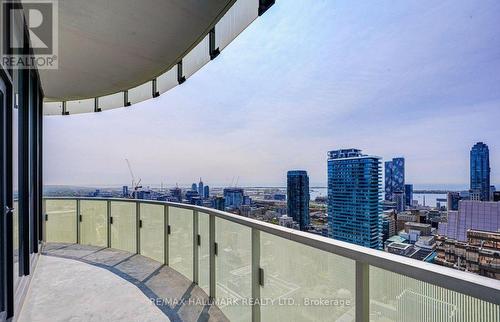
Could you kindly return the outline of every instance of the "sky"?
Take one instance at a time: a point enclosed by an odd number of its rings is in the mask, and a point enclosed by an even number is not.
[[[286,171],[293,169],[308,170],[311,185],[326,185],[327,150],[354,147],[387,160],[399,156],[406,157],[406,182],[421,186],[445,187],[450,185],[469,186],[469,150],[475,142],[482,141],[489,145],[492,183],[500,183],[500,0],[391,1],[279,0],[268,12],[256,20],[212,61],[182,84],[159,97],[126,108],[90,114],[46,117],[44,122],[44,177],[46,185],[112,185],[127,184],[131,181],[125,158],[129,159],[135,174],[144,184],[187,185],[202,178],[205,183],[214,186],[238,185],[243,186],[286,186]]]

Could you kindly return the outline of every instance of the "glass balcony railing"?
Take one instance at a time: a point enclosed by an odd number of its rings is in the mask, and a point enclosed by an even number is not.
[[[500,321],[500,281],[334,240],[215,210],[190,205],[140,200],[77,198],[45,198],[44,242],[76,243],[114,248],[140,254],[170,266],[201,287],[232,321]]]

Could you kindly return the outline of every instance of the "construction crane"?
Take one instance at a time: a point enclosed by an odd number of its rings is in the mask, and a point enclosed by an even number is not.
[[[132,183],[131,187],[133,191],[132,194],[132,198],[134,198],[136,197],[136,193],[138,189],[142,188],[141,184],[140,186],[141,179],[140,178],[136,181],[130,162],[128,159],[125,159],[126,162],[131,176],[132,182]]]

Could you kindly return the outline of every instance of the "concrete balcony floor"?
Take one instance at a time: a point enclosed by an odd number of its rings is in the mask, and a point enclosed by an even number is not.
[[[113,249],[73,244],[59,244],[51,243],[44,246],[20,315],[18,321],[169,321],[228,321],[219,308],[208,303],[208,297],[204,291],[185,277],[169,267],[143,256]],[[172,302],[158,301],[155,299],[167,299]]]

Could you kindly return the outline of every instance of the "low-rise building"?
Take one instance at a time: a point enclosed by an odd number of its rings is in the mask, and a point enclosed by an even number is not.
[[[436,251],[437,255],[434,261],[437,264],[465,271],[467,271],[497,279],[500,279],[500,232],[492,232],[476,230],[467,230],[467,242],[455,240],[442,235],[436,236]]]
[[[432,226],[429,224],[420,223],[414,222],[406,222],[404,225],[404,229],[406,233],[410,233],[412,231],[418,231],[420,236],[428,236],[431,234],[432,230]]]

